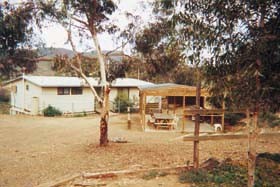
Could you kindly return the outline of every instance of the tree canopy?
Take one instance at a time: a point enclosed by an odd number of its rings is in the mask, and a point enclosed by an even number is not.
[[[36,68],[36,59],[37,55],[36,51],[30,49],[30,42],[31,44],[33,30],[31,25],[33,17],[32,18],[33,3],[26,3],[16,6],[12,5],[7,2],[3,2],[5,3],[0,3],[0,79],[6,79],[10,78],[14,76],[24,67],[27,73],[34,71]]]
[[[147,58],[152,70],[158,67],[165,73],[169,67],[165,68],[164,63],[168,64],[168,60],[164,58],[162,63],[159,57],[155,61],[161,65],[159,66],[152,61],[157,51],[161,51],[159,56],[164,56],[168,54],[168,49],[172,49],[172,54],[177,54],[178,58],[174,61],[170,61],[170,67],[175,68],[179,62],[196,66],[203,67],[205,82],[211,93],[216,96],[222,99],[226,96],[228,107],[254,107],[257,103],[264,109],[276,110],[280,105],[280,94],[279,58],[280,48],[279,44],[280,20],[279,16],[280,2],[275,0],[241,1],[228,0],[228,1],[205,0],[191,1],[193,0],[184,1],[178,0],[174,1],[165,0],[152,2],[156,18],[156,22],[152,24],[140,33],[136,39],[136,49],[142,53]],[[256,83],[257,78],[259,81],[259,87]]]

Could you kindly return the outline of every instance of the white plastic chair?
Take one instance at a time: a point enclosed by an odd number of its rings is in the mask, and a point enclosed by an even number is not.
[[[222,125],[217,123],[215,125],[214,123],[214,128],[215,132],[216,132],[220,131],[221,133],[222,129]]]

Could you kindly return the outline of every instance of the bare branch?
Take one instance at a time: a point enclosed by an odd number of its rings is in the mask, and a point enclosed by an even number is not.
[[[95,89],[91,84],[88,78],[83,72],[82,69],[81,65],[82,63],[81,57],[80,53],[77,52],[76,47],[74,44],[73,39],[72,41],[71,28],[71,24],[70,22],[70,26],[69,30],[66,30],[68,35],[68,40],[70,43],[73,51],[76,55],[76,58],[79,65],[79,68],[73,65],[70,61],[66,60],[67,64],[71,66],[70,67],[79,73],[82,77],[88,84],[95,97],[95,99],[96,97],[99,103],[103,103],[103,101],[98,95]]]
[[[114,49],[106,53],[105,56],[107,56],[112,53],[116,51],[121,48],[123,48],[128,42],[129,44],[129,40],[126,41],[126,42]]]
[[[88,27],[88,23],[87,23],[84,21],[77,18],[73,16],[71,18],[76,21],[82,24],[87,27]]]

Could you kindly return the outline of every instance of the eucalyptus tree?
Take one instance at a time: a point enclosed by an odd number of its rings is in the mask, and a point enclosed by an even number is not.
[[[254,186],[255,176],[256,146],[258,131],[258,119],[260,111],[279,110],[280,98],[280,86],[279,82],[280,64],[279,58],[280,50],[280,16],[279,12],[280,6],[280,2],[271,0],[267,1],[260,1],[227,1],[223,2],[207,1],[203,8],[205,17],[209,18],[209,23],[216,24],[215,30],[217,39],[213,53],[213,60],[206,66],[206,73],[211,92],[215,95],[221,95],[221,90],[226,94],[228,105],[237,108],[248,108],[252,113],[254,121],[250,126],[249,131],[248,170],[248,186]],[[217,7],[212,9],[209,7]]]
[[[106,31],[109,32],[114,32],[116,28],[114,25],[106,25],[105,22],[109,20],[108,16],[112,14],[117,8],[115,3],[111,0],[80,0],[78,1],[74,0],[52,1],[45,1],[41,0],[36,2],[36,6],[40,9],[37,13],[41,18],[45,19],[52,18],[49,20],[62,25],[66,30],[68,34],[68,41],[72,47],[72,49],[75,53],[75,60],[65,59],[67,64],[79,74],[91,87],[94,96],[102,106],[101,118],[100,123],[100,145],[105,147],[108,143],[108,131],[109,109],[109,94],[110,90],[109,86],[107,82],[105,66],[105,62],[97,36],[98,34]],[[72,36],[75,31],[79,36],[87,38],[81,41],[90,40],[92,41],[92,46],[94,46],[97,52],[97,59],[99,64],[100,72],[100,83],[103,89],[103,95],[99,96],[94,88],[90,84],[87,77],[83,71],[82,64],[83,64],[81,54],[77,51],[76,47],[76,43],[73,41]]]
[[[222,101],[226,99],[229,107],[238,108],[246,107],[251,111],[254,117],[254,123],[249,132],[248,171],[248,186],[254,186],[254,176],[256,153],[256,146],[258,115],[261,110],[279,110],[280,103],[279,80],[279,63],[280,45],[279,41],[280,23],[280,2],[275,0],[240,1],[230,0],[225,1],[209,0],[166,1],[155,2],[156,11],[169,13],[169,19],[173,20],[174,26],[172,28],[180,30],[173,37],[183,45],[182,51],[188,60],[200,63],[203,59],[201,55],[208,56],[205,65],[206,79],[211,93],[215,96],[219,96]]]
[[[33,4],[29,3],[16,4],[10,4],[6,1],[0,3],[0,79],[7,79],[11,78],[21,71],[22,68],[25,68],[26,72],[33,72],[36,68],[36,63],[37,55],[36,51],[30,49],[30,45],[32,44],[32,38],[33,30],[31,25],[33,21],[32,13],[33,11]]]
[[[154,7],[155,23],[151,23],[149,27],[140,32],[138,38],[136,38],[136,49],[142,53],[147,58],[147,63],[151,66],[147,69],[154,70],[151,74],[158,73],[161,75],[168,74],[168,72],[172,73],[171,77],[175,78],[175,82],[182,83],[189,83],[196,84],[197,88],[196,99],[196,107],[200,107],[201,74],[200,72],[202,64],[208,59],[207,52],[209,53],[210,47],[208,44],[210,38],[208,34],[213,32],[204,22],[203,17],[198,16],[199,12],[194,12],[187,10],[186,5],[189,1],[174,1],[164,0],[162,1],[156,1],[151,4]],[[199,157],[199,150],[198,152],[199,141],[194,141],[194,165],[196,169],[199,165],[198,159]],[[196,114],[194,135],[198,136],[199,132],[199,114]],[[191,76],[191,80],[188,80],[186,76]],[[181,77],[186,77],[183,81]],[[187,69],[189,71],[183,71]]]

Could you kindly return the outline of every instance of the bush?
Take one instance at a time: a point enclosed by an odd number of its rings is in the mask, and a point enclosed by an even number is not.
[[[62,114],[62,112],[58,109],[57,109],[54,107],[50,105],[48,107],[43,110],[44,117],[45,116],[52,117],[57,116],[61,116]]]
[[[260,118],[259,116],[260,122],[261,122],[268,125],[268,126],[274,128],[272,127],[280,126],[280,118],[276,115],[270,112],[264,112],[266,113],[261,113]]]
[[[225,121],[230,125],[236,125],[241,119],[246,117],[246,115],[242,113],[226,113],[225,116]]]
[[[115,111],[123,113],[127,112],[127,107],[132,107],[133,105],[133,103],[125,96],[127,95],[121,94],[117,96],[114,101]]]
[[[241,186],[247,187],[247,168],[243,165],[234,164],[231,160],[228,162],[224,161],[213,168],[206,169],[202,168],[195,170],[182,171],[179,176],[179,182],[184,183],[191,183],[195,186],[206,187],[214,187],[219,186],[234,187],[238,186],[243,187]],[[258,155],[256,162],[256,171],[255,176],[256,174],[255,186],[258,187],[266,186],[269,187],[280,186],[279,168],[280,166],[280,154],[263,153]]]
[[[1,88],[0,89],[0,102],[9,102],[10,98],[9,91],[5,89]]]
[[[269,187],[280,186],[279,168],[280,166],[280,154],[277,154],[263,153],[258,155],[256,165],[256,182],[255,186],[258,187],[268,186]]]
[[[195,169],[185,172],[183,172],[179,174],[179,182],[182,183],[207,183],[209,179],[208,172],[206,170],[202,169],[196,170]]]

